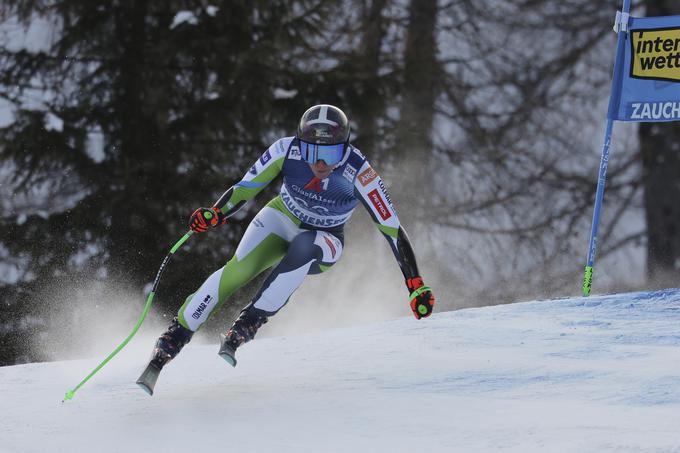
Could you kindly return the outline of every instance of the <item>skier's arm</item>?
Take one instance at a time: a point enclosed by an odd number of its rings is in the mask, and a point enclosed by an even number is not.
[[[435,300],[429,287],[425,286],[419,271],[411,243],[405,230],[401,225],[395,209],[392,204],[386,187],[379,175],[366,160],[359,171],[355,183],[355,195],[360,200],[371,216],[376,225],[388,242],[397,260],[412,298],[411,306],[417,318],[426,317],[431,314]]]
[[[281,171],[287,150],[285,144],[286,139],[280,139],[269,147],[269,148],[253,165],[240,181],[226,191],[217,201],[214,206],[225,219],[231,216],[241,209],[246,202],[251,200],[269,184],[273,180],[278,176]]]
[[[246,202],[252,199],[267,186],[270,182],[276,178],[281,171],[287,150],[288,139],[280,139],[269,147],[267,151],[259,158],[241,180],[228,189],[215,203],[212,208],[197,208],[191,216],[189,224],[192,231],[199,233],[207,231],[209,227],[214,227],[226,223],[227,219],[241,209]]]

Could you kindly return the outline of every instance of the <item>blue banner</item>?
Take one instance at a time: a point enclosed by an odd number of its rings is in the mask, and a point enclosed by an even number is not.
[[[630,18],[626,43],[626,50],[622,61],[617,61],[616,65],[623,65],[620,83],[620,96],[618,107],[612,114],[611,119],[623,121],[644,122],[680,121],[680,16],[665,16],[667,17]]]

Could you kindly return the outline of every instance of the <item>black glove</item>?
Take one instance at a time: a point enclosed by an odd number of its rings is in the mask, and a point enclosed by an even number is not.
[[[430,287],[424,285],[422,277],[418,276],[405,280],[410,293],[410,305],[415,317],[419,319],[430,316],[433,310],[435,302],[435,298],[431,291]]]
[[[193,212],[190,218],[189,227],[193,232],[198,233],[206,232],[210,228],[226,223],[226,218],[217,207],[210,208],[200,207]]]

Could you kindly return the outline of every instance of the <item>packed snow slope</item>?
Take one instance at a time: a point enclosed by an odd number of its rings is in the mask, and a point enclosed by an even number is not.
[[[382,452],[680,452],[680,289],[656,292],[534,302],[439,313],[423,321],[406,318],[306,335],[258,339],[239,350],[239,365],[234,369],[217,356],[217,345],[190,344],[162,374],[152,398],[134,384],[147,359],[151,339],[137,340],[66,403],[61,402],[65,391],[71,388],[99,362],[99,358],[0,368],[0,451],[9,453],[32,452]]]

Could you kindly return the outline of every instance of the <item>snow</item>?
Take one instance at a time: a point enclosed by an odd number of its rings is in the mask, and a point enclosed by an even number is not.
[[[198,19],[193,11],[189,11],[184,10],[177,12],[170,26],[170,29],[173,29],[178,26],[184,23],[191,25],[195,25],[198,23]]]
[[[0,367],[3,416],[0,420],[1,452],[67,451],[72,452],[192,451],[211,452],[245,449],[250,452],[475,452],[498,451],[523,452],[680,452],[680,289],[645,293],[543,301],[438,313],[425,320],[403,318],[303,335],[258,339],[239,350],[239,365],[233,369],[217,356],[217,345],[190,344],[162,373],[152,398],[133,384],[150,353],[153,331],[137,339],[78,392],[73,400],[62,404],[63,394],[85,376],[115,345],[95,359]]]
[[[45,129],[51,131],[63,132],[64,121],[56,115],[50,112],[48,112],[45,117]]]
[[[294,89],[290,90],[278,87],[273,90],[273,97],[276,99],[289,99],[295,97],[298,93],[298,91]]]

